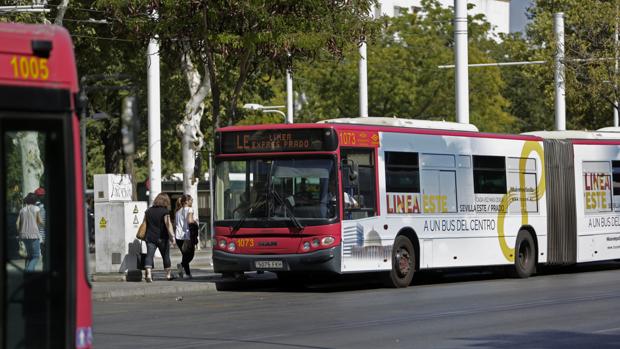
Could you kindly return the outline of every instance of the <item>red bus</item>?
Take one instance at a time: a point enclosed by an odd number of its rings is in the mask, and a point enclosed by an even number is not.
[[[215,272],[273,271],[282,279],[299,279],[303,274],[321,272],[346,273],[377,272],[390,287],[408,287],[416,270],[492,266],[506,266],[514,276],[524,278],[534,274],[538,264],[562,265],[620,259],[620,139],[618,130],[537,132],[519,135],[480,133],[475,126],[448,122],[370,117],[327,120],[317,124],[240,126],[221,128],[216,134],[215,206],[215,240],[213,258]]]
[[[92,344],[91,286],[88,277],[84,217],[82,172],[79,134],[80,122],[76,113],[76,98],[78,91],[77,71],[70,34],[59,26],[0,23],[0,155],[0,225],[2,229],[0,242],[0,347],[5,348],[90,348]]]

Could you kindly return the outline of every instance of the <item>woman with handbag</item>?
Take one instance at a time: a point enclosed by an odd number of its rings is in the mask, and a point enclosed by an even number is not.
[[[174,278],[171,273],[170,248],[170,244],[174,242],[173,227],[170,218],[170,200],[168,195],[164,193],[159,193],[155,199],[152,206],[146,210],[145,214],[146,230],[145,240],[147,244],[147,254],[144,265],[146,273],[145,278],[146,282],[152,282],[152,269],[154,266],[154,255],[156,250],[159,249],[162,258],[167,280],[173,280]]]
[[[189,263],[193,260],[195,251],[195,242],[191,239],[190,228],[193,225],[197,225],[192,208],[193,200],[191,196],[187,194],[184,194],[177,199],[175,218],[175,233],[176,243],[182,254],[182,262],[177,264],[178,274],[180,278],[183,278],[183,274],[185,273],[189,279],[192,279]]]
[[[26,206],[20,210],[16,223],[20,241],[25,245],[26,254],[25,259],[25,272],[34,272],[39,260],[41,256],[39,227],[43,224],[39,213],[40,209],[35,205],[37,200],[37,199],[34,193],[28,193],[24,200]]]

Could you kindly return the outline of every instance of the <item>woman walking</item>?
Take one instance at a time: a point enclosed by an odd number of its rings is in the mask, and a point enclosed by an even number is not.
[[[189,279],[192,279],[189,263],[194,259],[195,248],[190,233],[190,225],[197,223],[195,222],[192,206],[193,200],[191,196],[187,194],[184,194],[177,199],[175,218],[175,233],[176,243],[182,254],[182,262],[177,265],[179,278],[183,278],[183,272],[187,275]]]
[[[156,249],[159,249],[162,258],[167,281],[175,278],[171,275],[170,246],[174,241],[173,229],[170,218],[170,200],[167,194],[161,192],[155,199],[152,206],[145,211],[145,219],[147,226],[145,239],[147,244],[147,255],[145,261],[145,267],[146,273],[145,278],[146,282],[152,282],[152,270],[154,266],[154,256]]]
[[[43,224],[39,213],[40,209],[35,205],[37,200],[37,199],[34,193],[28,193],[24,200],[26,206],[21,209],[16,223],[19,234],[19,238],[24,244],[26,249],[25,272],[34,272],[41,255],[40,243],[39,226]]]

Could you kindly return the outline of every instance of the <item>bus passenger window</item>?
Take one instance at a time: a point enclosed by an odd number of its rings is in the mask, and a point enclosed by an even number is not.
[[[479,194],[507,194],[506,177],[506,167],[505,158],[500,156],[473,156],[474,193]]]
[[[341,161],[343,173],[342,178],[344,214],[344,219],[359,219],[374,216],[376,213],[376,183],[375,174],[374,149],[343,149],[341,152]],[[352,162],[358,165],[358,176],[355,180],[351,180],[348,175],[349,167]]]
[[[613,190],[613,195],[616,196],[620,195],[620,161],[612,161],[612,170]]]
[[[420,193],[420,187],[418,153],[398,152],[389,152],[385,151],[385,158],[386,176],[385,174],[386,188],[386,192],[409,193]]]

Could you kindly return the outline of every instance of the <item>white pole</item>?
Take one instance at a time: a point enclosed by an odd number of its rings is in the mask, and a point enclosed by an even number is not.
[[[565,90],[564,69],[564,13],[554,13],[554,29],[556,37],[557,50],[555,57],[555,130],[566,130]]]
[[[614,41],[615,47],[614,45],[615,56],[614,79],[614,97],[615,95],[613,110],[614,116],[613,120],[614,124],[614,128],[619,126],[618,103],[618,85],[617,83],[619,66],[618,59],[618,46],[619,38],[618,15],[618,3],[616,3],[616,15],[615,28]]]
[[[212,241],[215,241],[214,237],[215,233],[214,224],[215,219],[214,214],[215,214],[214,205],[214,172],[212,160],[212,154],[213,153],[209,152],[209,190],[210,196],[209,194],[210,217],[210,224],[209,228],[211,236],[210,237]]]
[[[456,121],[459,123],[469,124],[469,118],[468,71],[468,54],[467,13],[467,1],[459,0],[454,0],[455,14],[454,26],[455,46],[455,61],[456,69],[455,74],[456,96]]]
[[[289,57],[288,66],[286,72],[286,76],[287,98],[287,113],[285,123],[292,124],[293,122],[293,88],[292,71],[292,67],[291,56],[289,52],[288,57]]]
[[[360,117],[368,117],[368,98],[367,75],[367,45],[364,37],[360,38],[359,52],[360,56],[359,65],[359,97]]]
[[[160,122],[160,71],[159,48],[158,37],[156,36],[149,41],[147,52],[147,74],[148,96],[148,144],[149,162],[150,166],[149,171],[149,180],[150,184],[149,193],[149,200],[151,204],[157,195],[161,192],[161,145]],[[158,15],[155,11],[152,16],[157,19]]]

